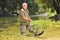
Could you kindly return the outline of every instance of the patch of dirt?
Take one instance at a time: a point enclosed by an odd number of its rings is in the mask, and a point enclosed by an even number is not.
[[[56,37],[54,38],[48,38],[45,40],[60,40],[60,37]]]

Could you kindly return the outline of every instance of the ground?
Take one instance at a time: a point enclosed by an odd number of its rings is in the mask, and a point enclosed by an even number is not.
[[[44,29],[44,34],[40,36],[34,37],[33,34],[28,32],[28,31],[27,29],[24,35],[21,35],[20,32],[20,25],[19,24],[20,22],[9,24],[4,24],[7,25],[7,28],[2,27],[4,28],[0,27],[0,30],[4,30],[1,32],[0,33],[0,40],[60,40],[60,21],[57,22],[53,21],[53,22],[50,20],[40,20],[36,21],[38,20],[31,22],[31,26],[32,26],[35,32],[37,31],[35,30],[39,31],[37,32],[42,31],[40,30]],[[37,27],[38,29],[38,30],[36,29]]]

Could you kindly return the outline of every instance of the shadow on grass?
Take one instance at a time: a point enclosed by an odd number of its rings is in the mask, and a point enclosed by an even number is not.
[[[35,35],[31,34],[27,34],[26,36],[29,37],[33,37]]]

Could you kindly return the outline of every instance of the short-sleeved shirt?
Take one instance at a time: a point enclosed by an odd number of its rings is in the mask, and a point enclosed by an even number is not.
[[[28,22],[28,20],[26,20],[22,19],[22,16],[24,16],[28,18],[30,18],[28,9],[26,10],[23,9],[23,7],[20,11],[21,22]]]

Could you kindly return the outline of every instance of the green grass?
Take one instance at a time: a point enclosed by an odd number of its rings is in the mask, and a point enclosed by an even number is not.
[[[41,20],[43,19],[38,20],[34,20],[31,22],[31,26],[32,26],[35,32],[37,27],[38,28],[38,32],[42,30],[43,28],[44,30],[45,31],[43,35],[36,37],[33,36],[33,34],[29,33],[27,29],[26,32],[24,35],[19,34],[20,32],[20,24],[19,26],[20,22],[19,20],[20,20],[18,16],[17,21],[18,22],[5,24],[4,25],[8,27],[6,28],[1,28],[0,26],[0,30],[4,30],[1,32],[0,33],[0,40],[45,40],[49,38],[57,38],[60,37],[60,21],[56,22],[53,21],[53,23],[50,19],[46,20]],[[12,19],[13,19],[13,18],[12,17]],[[54,40],[55,39],[53,39],[53,40]]]

